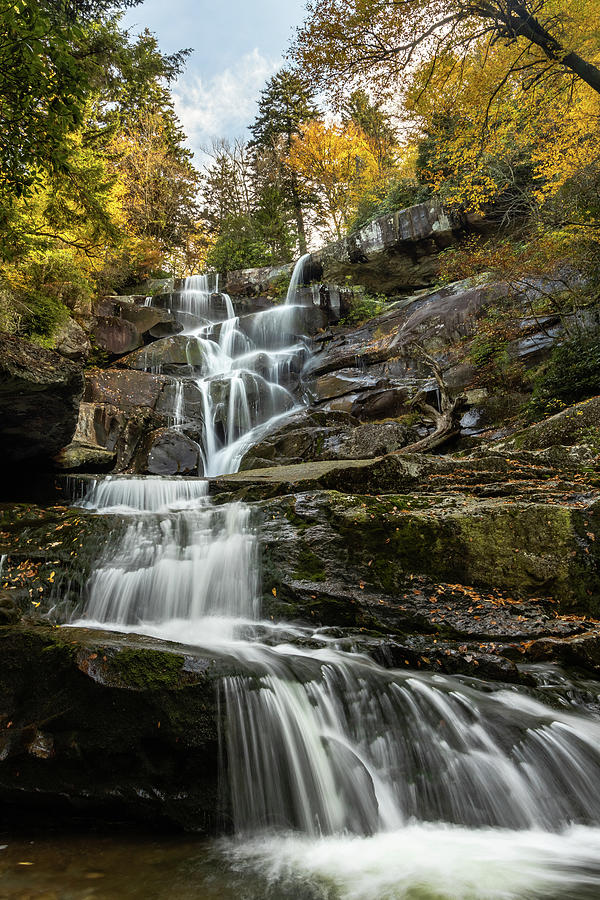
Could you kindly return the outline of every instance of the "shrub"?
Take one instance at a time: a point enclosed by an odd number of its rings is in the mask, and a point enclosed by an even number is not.
[[[2,307],[9,312],[0,317],[6,324],[6,330],[16,331],[33,340],[44,342],[67,320],[70,312],[81,313],[89,312],[93,288],[89,272],[79,258],[69,250],[51,250],[42,252],[33,251],[14,262],[5,262],[0,271],[0,289],[3,299]]]
[[[384,310],[387,300],[384,294],[372,295],[360,293],[361,294],[353,294],[350,304],[350,309],[344,318],[340,319],[339,324],[343,326],[357,326],[380,314]]]
[[[555,348],[546,366],[534,381],[533,393],[527,409],[527,419],[534,420],[551,415],[566,407],[592,396],[600,394],[600,327],[590,331],[577,333]]]

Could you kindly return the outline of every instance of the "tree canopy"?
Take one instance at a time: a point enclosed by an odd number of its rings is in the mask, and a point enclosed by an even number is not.
[[[489,49],[500,43],[506,46],[517,45],[521,55],[519,65],[534,76],[556,72],[579,78],[595,91],[600,93],[600,71],[598,67],[598,8],[594,0],[441,0],[309,0],[307,7],[308,15],[296,38],[294,52],[303,72],[317,78],[323,86],[362,75],[389,82],[424,56],[432,57],[459,51],[464,55],[481,42]]]

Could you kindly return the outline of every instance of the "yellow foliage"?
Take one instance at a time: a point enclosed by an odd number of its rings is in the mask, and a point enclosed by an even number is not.
[[[379,169],[377,157],[366,135],[352,123],[343,126],[316,120],[305,124],[301,135],[293,138],[287,162],[314,199],[321,225],[332,227],[337,237],[341,236],[343,226],[349,219],[359,199],[379,177]]]
[[[518,167],[526,165],[531,168],[531,181],[535,186],[530,199],[539,202],[552,196],[596,157],[600,128],[600,96],[581,81],[564,79],[553,70],[541,77],[536,68],[530,80],[523,74],[527,56],[521,48],[497,44],[489,48],[482,40],[462,60],[451,54],[427,61],[415,74],[406,96],[408,114],[417,121],[420,134],[440,134],[437,148],[421,175],[447,203],[478,211],[515,187],[518,181]],[[441,134],[440,123],[446,123],[446,134]]]

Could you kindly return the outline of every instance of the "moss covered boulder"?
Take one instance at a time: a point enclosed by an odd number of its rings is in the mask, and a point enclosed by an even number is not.
[[[0,627],[0,802],[14,817],[51,810],[54,819],[75,814],[113,821],[140,821],[150,825],[164,825],[214,833],[219,819],[228,818],[219,790],[219,715],[216,682],[227,669],[227,664],[162,642],[77,629],[54,629],[39,627]]]

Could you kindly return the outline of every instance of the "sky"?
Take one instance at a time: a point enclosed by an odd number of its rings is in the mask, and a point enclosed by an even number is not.
[[[188,143],[200,162],[203,156],[202,147],[208,145],[213,137],[233,138],[245,135],[246,127],[253,122],[256,112],[256,102],[265,82],[281,65],[295,27],[302,22],[305,0],[145,0],[142,4],[129,11],[124,18],[124,25],[136,33],[146,27],[155,33],[164,52],[193,48],[185,71],[173,88],[176,111],[188,136]]]

